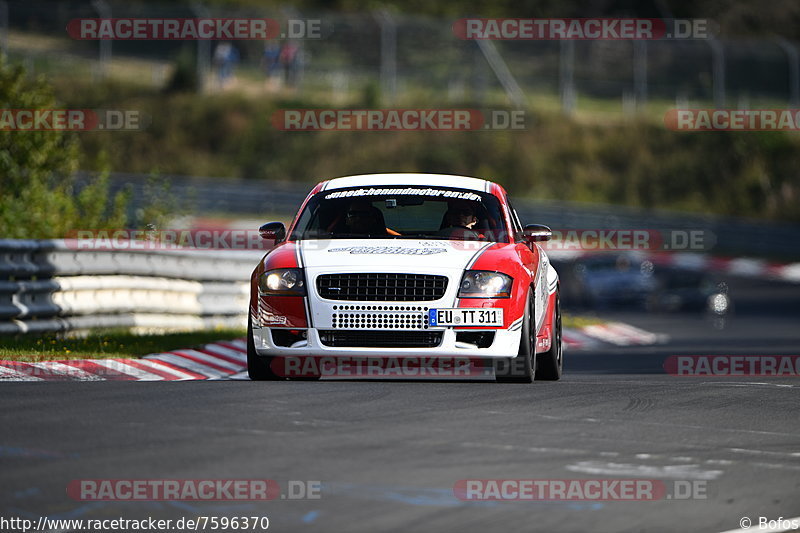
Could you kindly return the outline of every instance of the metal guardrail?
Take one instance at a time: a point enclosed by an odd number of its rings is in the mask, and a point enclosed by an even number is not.
[[[246,323],[250,274],[263,251],[129,250],[75,250],[62,240],[27,241],[23,240],[0,240],[0,334],[104,328],[174,329],[181,330],[214,327],[243,327]]]
[[[197,177],[177,175],[160,175],[157,184],[167,184],[167,193],[176,200],[179,209],[184,209],[194,214],[226,214],[249,215],[266,213],[287,216],[293,216],[315,183],[302,184],[293,182],[264,181],[234,178]],[[148,197],[148,189],[156,188],[152,176],[128,173],[112,173],[110,177],[110,195],[129,187],[132,193],[131,202],[132,211],[149,203],[152,199]],[[87,174],[81,173],[79,178]]]
[[[714,239],[713,248],[703,251],[716,255],[749,256],[767,256],[790,260],[800,260],[800,225],[773,223],[741,218],[714,216],[602,204],[592,204],[562,201],[540,201],[511,197],[524,223],[542,223],[559,230],[578,229],[640,229],[665,231],[678,230],[702,230]],[[268,182],[258,180],[199,178],[184,176],[160,176],[161,180],[168,182],[170,193],[186,204],[187,210],[198,216],[205,214],[224,214],[244,217],[293,216],[311,188],[311,184]],[[133,188],[133,208],[146,204],[144,190],[149,178],[141,175],[120,173],[111,175],[111,188],[116,191],[128,185]]]

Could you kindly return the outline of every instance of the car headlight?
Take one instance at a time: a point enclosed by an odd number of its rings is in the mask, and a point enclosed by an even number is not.
[[[466,271],[462,279],[458,295],[459,298],[509,298],[511,294],[511,290],[513,279],[508,275],[496,272],[486,271]]]
[[[727,313],[729,309],[730,302],[726,294],[718,293],[713,295],[708,298],[708,306],[710,310],[714,313],[718,315],[723,315]]]
[[[275,269],[263,273],[259,278],[259,288],[262,294],[277,296],[304,296],[306,293],[304,277],[301,269]]]

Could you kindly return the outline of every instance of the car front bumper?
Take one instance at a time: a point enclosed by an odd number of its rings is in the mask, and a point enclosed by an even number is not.
[[[360,357],[399,357],[408,356],[431,357],[465,357],[498,358],[515,357],[519,350],[521,330],[521,321],[517,321],[508,329],[494,329],[494,339],[491,345],[485,348],[456,341],[456,331],[465,331],[474,332],[480,330],[431,329],[430,331],[442,331],[442,340],[436,347],[334,347],[325,345],[320,338],[320,330],[316,328],[303,329],[307,338],[291,347],[275,345],[269,327],[253,327],[252,332],[257,355],[274,357],[309,356]],[[401,330],[387,330],[382,333],[400,337],[407,331]]]

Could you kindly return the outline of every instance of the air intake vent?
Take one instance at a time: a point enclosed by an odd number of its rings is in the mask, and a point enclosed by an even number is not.
[[[333,300],[358,301],[434,301],[442,298],[446,290],[448,280],[446,276],[417,274],[394,273],[348,273],[344,274],[330,274],[322,275],[317,278],[317,287],[319,294],[322,298]]]
[[[320,334],[320,340],[325,346],[334,347],[358,347],[381,348],[434,348],[441,344],[443,332],[425,331],[409,331],[399,334],[395,332],[360,331],[340,331],[322,330]]]

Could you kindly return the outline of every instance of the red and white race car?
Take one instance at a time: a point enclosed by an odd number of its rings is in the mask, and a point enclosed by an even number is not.
[[[288,230],[278,221],[260,227],[262,238],[275,240],[275,246],[262,259],[252,274],[248,330],[248,374],[254,380],[320,376],[317,365],[310,374],[292,374],[286,362],[325,358],[423,358],[427,361],[458,358],[484,362],[501,381],[559,380],[563,370],[558,275],[538,242],[550,239],[550,229],[540,225],[522,226],[502,186],[486,180],[459,176],[420,174],[378,174],[337,178],[319,183],[309,194]]]

